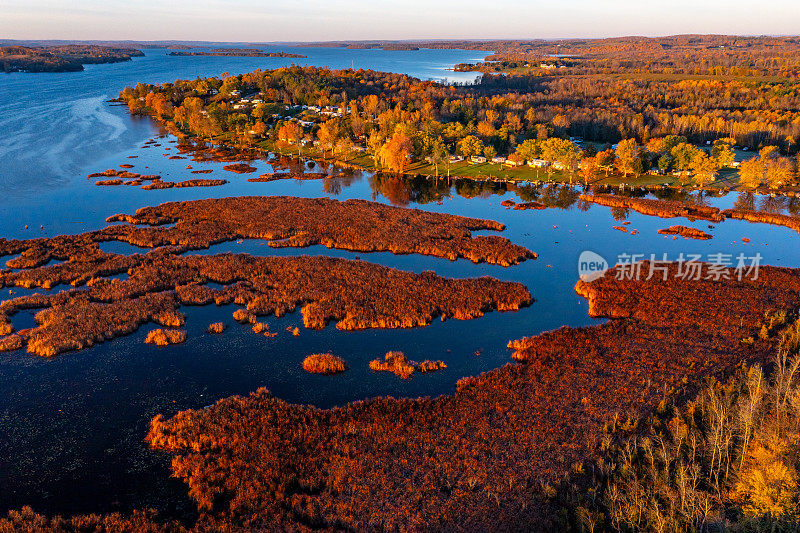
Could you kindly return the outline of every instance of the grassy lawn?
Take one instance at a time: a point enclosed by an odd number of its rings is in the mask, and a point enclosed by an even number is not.
[[[508,167],[490,162],[478,164],[463,161],[449,164],[450,178],[470,178],[479,180],[496,179],[511,181],[524,181],[550,183],[571,183],[579,184],[584,181],[579,175],[567,172],[553,171],[548,173],[547,169],[530,167],[526,165],[519,167]],[[278,144],[266,139],[255,143],[254,147],[262,150],[294,156],[299,155],[329,162],[339,162],[357,166],[365,171],[372,172],[378,171],[371,156],[365,153],[354,153],[344,157],[338,156],[334,159],[328,151],[323,159],[323,153],[315,147],[303,147],[298,151],[297,145]],[[645,174],[637,177],[612,174],[608,176],[601,176],[589,183],[592,185],[648,187],[666,185],[674,187],[680,186],[694,188],[693,183],[683,183],[679,177],[668,175],[657,175]],[[718,173],[718,178],[705,189],[736,189],[738,185],[738,172],[733,169],[724,169]],[[406,168],[405,175],[435,175],[435,167],[423,161],[415,161]],[[444,177],[448,174],[448,164],[439,165],[439,175]],[[226,142],[225,135],[217,139]]]

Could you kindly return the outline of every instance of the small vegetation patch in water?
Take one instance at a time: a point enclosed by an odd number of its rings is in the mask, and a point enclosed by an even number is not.
[[[344,372],[347,368],[346,361],[342,358],[329,353],[310,354],[303,360],[302,365],[303,369],[307,372],[327,375],[337,373]]]

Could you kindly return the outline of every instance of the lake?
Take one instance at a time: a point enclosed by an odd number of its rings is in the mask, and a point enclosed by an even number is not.
[[[583,326],[599,323],[587,316],[587,303],[574,292],[580,253],[591,249],[613,264],[621,254],[652,254],[676,260],[679,254],[761,254],[764,264],[800,267],[797,234],[790,229],[730,220],[715,225],[704,221],[666,220],[577,202],[579,187],[487,184],[464,180],[400,180],[357,173],[348,179],[257,183],[222,169],[223,163],[191,163],[195,169],[212,169],[205,177],[224,178],[231,182],[221,187],[145,191],[134,187],[97,187],[85,175],[130,162],[135,172],[160,174],[167,180],[188,179],[187,160],[168,160],[174,137],[160,137],[160,147],[144,148],[144,142],[159,133],[149,119],[131,118],[123,108],[105,103],[127,84],[241,72],[295,63],[390,70],[436,80],[457,75],[443,70],[453,64],[483,58],[484,52],[443,50],[406,52],[281,47],[283,51],[307,54],[309,59],[197,57],[169,57],[164,50],[152,50],[128,63],[88,66],[84,73],[0,76],[0,173],[0,237],[26,238],[76,233],[104,227],[107,216],[169,201],[245,195],[288,195],[306,197],[360,198],[433,211],[498,220],[508,227],[501,235],[539,254],[539,258],[510,268],[422,256],[338,251],[319,246],[303,249],[274,249],[257,240],[221,244],[197,253],[237,252],[264,255],[324,255],[365,260],[413,272],[430,270],[447,277],[489,276],[526,284],[536,302],[516,313],[490,313],[476,320],[435,322],[427,328],[341,332],[332,325],[320,331],[304,330],[299,313],[265,320],[279,336],[269,340],[232,321],[233,306],[186,307],[188,341],[165,349],[145,344],[147,325],[131,335],[79,352],[44,360],[19,351],[0,355],[0,505],[3,510],[29,504],[41,512],[75,513],[153,507],[178,515],[191,507],[181,482],[169,479],[169,457],[147,450],[143,442],[151,416],[203,407],[232,394],[246,394],[263,385],[284,400],[329,407],[380,395],[415,397],[453,393],[457,379],[491,370],[511,362],[507,341],[564,326]],[[402,380],[391,374],[370,372],[368,362],[391,350],[402,350],[411,360],[442,359],[448,368]],[[300,368],[304,356],[326,350],[346,358],[351,369],[336,376],[310,375]],[[680,222],[713,234],[712,240],[699,241],[661,236],[657,230]],[[797,211],[795,199],[754,195],[755,206],[777,212]],[[692,191],[685,200],[726,208],[741,198],[736,193],[714,197]],[[508,210],[499,204],[505,199],[542,201],[553,207],[539,211]],[[230,326],[222,336],[205,334],[207,324],[221,320]],[[17,329],[32,326],[33,314],[22,312],[12,318]],[[139,249],[117,243],[105,243],[104,251],[129,254]],[[0,300],[35,291],[4,289]],[[267,161],[258,160],[256,174],[273,170]],[[286,327],[301,327],[299,338],[285,332]],[[613,228],[627,222],[628,233]]]

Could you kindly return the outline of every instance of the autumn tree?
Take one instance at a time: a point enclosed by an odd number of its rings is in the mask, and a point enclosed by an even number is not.
[[[278,133],[279,140],[288,142],[291,144],[299,143],[303,136],[303,128],[295,122],[288,122],[280,126]]]
[[[541,154],[541,142],[535,139],[527,139],[518,145],[514,153],[523,160],[531,161],[538,158]]]
[[[700,150],[693,145],[685,142],[681,142],[672,148],[670,152],[673,162],[673,167],[682,172],[689,171],[694,160],[698,157]]]
[[[711,153],[711,157],[715,160],[720,168],[732,167],[735,159],[735,153],[733,148],[735,144],[735,139],[728,137],[726,138],[718,139],[714,141]]]
[[[255,135],[262,136],[266,133],[267,129],[267,127],[265,123],[261,121],[257,121],[254,125],[252,129],[253,134]]]
[[[626,178],[628,174],[640,174],[643,172],[642,151],[635,139],[626,139],[619,142],[615,150],[616,162],[618,168]]]
[[[396,132],[389,141],[384,144],[379,153],[380,164],[394,172],[403,173],[408,165],[412,149],[412,143],[408,136],[404,133],[400,132]]]
[[[369,137],[367,141],[367,150],[371,155],[376,165],[380,166],[380,152],[385,142],[384,136],[377,130],[373,130]]]
[[[608,174],[613,167],[616,160],[616,155],[614,150],[610,149],[599,152],[596,156],[596,159],[598,167],[605,172],[606,176],[608,176]]]
[[[593,157],[585,157],[581,160],[580,169],[580,174],[584,181],[584,184],[588,185],[592,181],[596,180],[600,168],[598,164],[597,156]]]
[[[567,170],[574,170],[580,158],[580,150],[574,143],[568,140],[554,137],[545,140],[541,142],[542,157],[546,160],[559,163]]]
[[[765,170],[764,175],[767,185],[771,188],[775,189],[792,184],[795,180],[795,174],[794,161],[786,157],[775,157],[763,161]]]
[[[340,136],[339,127],[339,121],[332,119],[321,124],[317,132],[317,137],[323,148],[323,158],[325,149],[333,149]]]
[[[713,182],[716,178],[716,174],[719,168],[717,160],[710,156],[704,151],[700,151],[691,162],[690,167],[693,174],[694,182],[703,187]]]
[[[763,161],[758,158],[753,158],[748,160],[742,161],[739,167],[739,182],[744,186],[750,188],[756,188],[760,186],[764,180],[765,168]]]
[[[479,138],[473,135],[468,135],[458,142],[458,150],[461,155],[467,158],[478,155],[482,152],[484,147],[483,144]]]

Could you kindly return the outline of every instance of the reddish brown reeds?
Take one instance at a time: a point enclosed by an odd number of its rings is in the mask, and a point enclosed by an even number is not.
[[[680,225],[670,226],[670,227],[658,230],[658,234],[669,235],[679,235],[685,238],[689,238],[701,240],[709,240],[713,236],[699,229],[689,227]]]
[[[134,215],[114,215],[108,222],[124,221],[134,224],[158,225],[176,221],[176,226],[163,232],[130,230],[137,235],[134,243],[149,246],[180,243],[202,248],[213,242],[243,238],[269,239],[274,247],[308,246],[317,244],[356,251],[390,251],[394,253],[417,253],[455,259],[462,257],[477,262],[483,261],[508,266],[535,257],[533,253],[497,236],[470,237],[470,231],[486,229],[500,231],[505,227],[497,222],[394,207],[361,200],[337,201],[323,198],[313,199],[282,197],[238,197],[232,198],[169,203],[141,209]]]
[[[0,255],[22,254],[8,263],[8,268],[33,268],[54,259],[105,257],[98,251],[97,242],[118,241],[144,247],[175,246],[184,250],[206,248],[215,243],[246,238],[268,239],[272,247],[301,247],[319,244],[329,247],[363,252],[376,251],[389,251],[400,254],[417,253],[451,259],[464,258],[507,266],[535,257],[534,253],[498,236],[471,237],[471,231],[486,229],[500,231],[505,227],[497,222],[400,208],[359,200],[340,202],[335,200],[280,197],[239,197],[225,199],[167,203],[160,206],[140,209],[135,215],[115,215],[107,221],[153,226],[175,223],[174,227],[165,228],[116,225],[88,233],[26,240],[0,239]],[[56,269],[47,272],[61,273]]]
[[[223,168],[224,170],[232,172],[241,174],[245,173],[249,173],[256,172],[257,168],[245,163],[236,163],[234,164],[224,165]]]
[[[404,353],[399,351],[391,351],[386,353],[384,359],[375,359],[369,363],[370,369],[374,371],[382,371],[391,372],[403,379],[409,378],[415,371],[424,372],[429,372],[446,368],[446,364],[441,361],[431,361],[427,360],[420,363],[408,360]]]
[[[328,176],[326,173],[320,172],[284,172],[280,173],[265,173],[256,178],[248,178],[247,182],[269,182],[283,179],[312,180],[322,179]]]
[[[226,328],[225,324],[222,322],[217,322],[210,324],[207,330],[209,333],[216,334],[220,334],[224,332]]]
[[[522,285],[487,278],[467,279],[445,279],[430,273],[414,274],[364,262],[323,257],[255,257],[247,255],[173,255],[170,250],[156,250],[144,255],[122,256],[98,252],[93,259],[35,268],[19,272],[1,272],[0,281],[7,285],[23,284],[37,286],[53,283],[87,284],[86,289],[63,291],[53,294],[20,297],[3,302],[0,309],[5,314],[12,314],[21,309],[43,309],[36,314],[38,326],[24,333],[29,352],[45,356],[83,348],[114,337],[131,333],[146,322],[155,322],[168,327],[178,327],[184,324],[184,316],[174,310],[177,304],[198,305],[236,303],[244,307],[234,312],[234,320],[256,325],[258,316],[282,316],[299,308],[307,328],[321,329],[333,319],[341,330],[376,328],[401,328],[427,325],[438,316],[466,319],[476,318],[491,310],[515,310],[530,303],[530,294]],[[101,277],[126,268],[129,276],[123,280]],[[224,284],[224,288],[214,290],[204,285],[209,282]],[[273,336],[261,324],[261,333]]]
[[[581,194],[580,200],[610,207],[631,209],[644,215],[666,218],[683,217],[691,220],[702,219],[717,222],[721,221],[722,215],[719,209],[715,207],[682,203],[677,201],[636,198],[607,194]]]
[[[800,217],[796,216],[741,209],[726,209],[723,213],[726,217],[736,219],[745,220],[756,223],[763,223],[787,227],[795,231],[800,232]]]
[[[546,205],[542,203],[534,201],[519,203],[513,206],[513,210],[539,210],[546,209]]]
[[[329,353],[310,354],[303,360],[302,365],[303,369],[307,372],[327,375],[331,374],[344,372],[347,368],[346,361],[342,358]]]
[[[168,330],[156,329],[149,332],[145,340],[145,343],[152,344],[159,346],[164,346],[183,343],[186,339],[186,332],[181,330]]]
[[[173,455],[172,472],[186,482],[205,523],[221,528],[245,524],[252,529],[301,529],[311,522],[318,528],[385,529],[464,530],[555,530],[559,523],[548,520],[559,511],[550,507],[542,486],[558,482],[572,465],[588,457],[604,426],[624,414],[641,415],[652,411],[667,393],[692,390],[708,377],[766,357],[771,351],[765,342],[741,343],[758,329],[765,311],[796,308],[800,303],[800,271],[766,267],[756,281],[662,280],[656,276],[648,281],[614,280],[614,271],[589,284],[579,284],[577,290],[592,301],[593,316],[620,317],[598,326],[560,329],[512,343],[518,363],[460,381],[457,393],[433,399],[377,398],[327,410],[284,403],[262,388],[248,397],[232,397],[204,410],[185,411],[169,419],[154,418],[146,442]]]

